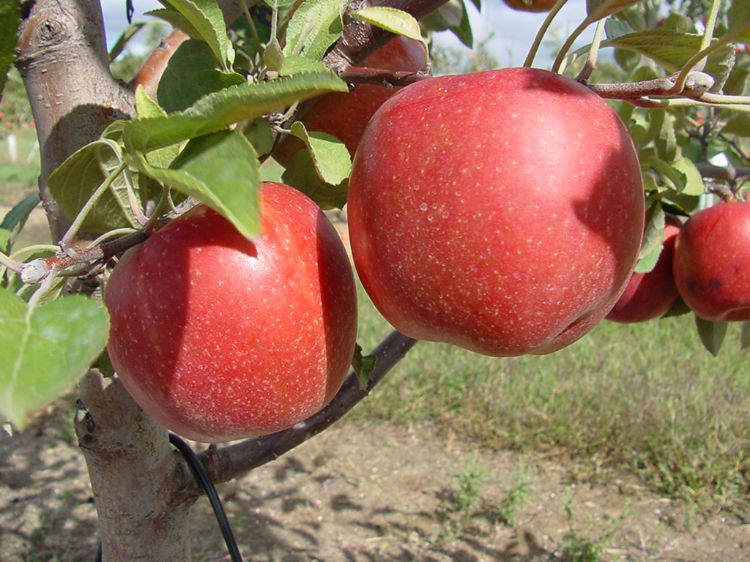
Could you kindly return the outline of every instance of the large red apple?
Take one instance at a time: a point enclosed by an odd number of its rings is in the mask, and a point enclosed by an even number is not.
[[[656,264],[652,270],[646,273],[633,273],[624,292],[614,307],[607,316],[608,320],[625,323],[640,322],[660,317],[670,309],[679,296],[675,283],[672,268],[675,241],[682,225],[675,217],[668,215],[666,221],[662,249]]]
[[[243,237],[225,218],[201,205],[159,231],[126,255],[115,268],[105,290],[105,301],[111,314],[111,330],[108,348],[111,360],[125,387],[145,411],[169,429],[189,438],[206,442],[224,441],[274,432],[292,426],[325,406],[339,389],[352,358],[356,334],[356,294],[351,267],[343,245],[326,217],[310,199],[289,187],[268,182],[261,187],[262,232],[254,243]]]
[[[363,83],[355,85],[351,93],[333,93],[324,95],[303,115],[301,120],[309,131],[321,131],[332,135],[343,141],[352,156],[354,154],[365,127],[376,110],[400,88],[390,88],[380,85]],[[397,36],[374,52],[362,62],[361,66],[393,71],[417,72],[424,69],[427,64],[427,55],[424,46],[420,43],[402,36]],[[275,159],[287,167],[296,152],[304,146],[296,138],[288,138],[274,154]]]
[[[750,203],[746,202],[720,203],[695,213],[685,224],[677,239],[673,266],[676,283],[680,294],[685,302],[698,316],[711,321],[750,321]]]
[[[644,226],[644,198],[639,162],[626,128],[606,103],[579,83],[553,73],[531,69],[507,69],[473,74],[433,78],[408,86],[385,103],[370,121],[357,152],[349,185],[349,231],[355,263],[366,290],[381,313],[398,329],[413,338],[448,342],[491,356],[552,352],[583,336],[608,313],[625,287],[638,254]]]

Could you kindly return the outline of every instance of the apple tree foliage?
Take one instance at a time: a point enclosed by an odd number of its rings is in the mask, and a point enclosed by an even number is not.
[[[340,140],[307,128],[298,118],[309,100],[330,92],[348,92],[348,83],[373,78],[343,65],[330,55],[351,20],[428,43],[433,33],[451,31],[468,47],[474,43],[465,0],[433,3],[437,9],[422,19],[390,5],[351,8],[345,0],[263,0],[227,25],[219,4],[212,0],[162,0],[163,7],[151,13],[190,36],[174,52],[153,97],[143,88],[135,89],[135,117],[113,120],[95,141],[79,147],[48,176],[48,187],[68,223],[56,244],[19,247],[18,235],[39,197],[28,197],[9,211],[0,223],[0,417],[23,429],[29,415],[69,389],[93,364],[106,372],[107,315],[98,287],[107,277],[107,259],[140,241],[192,201],[202,202],[226,217],[245,237],[256,237],[259,227],[258,186],[263,180],[279,179],[278,167],[268,165],[285,134],[299,138],[305,145],[305,155],[293,161],[280,177],[327,209],[344,207],[352,159]],[[587,17],[560,49],[551,69],[577,78],[603,97],[610,99],[629,129],[640,158],[648,211],[646,232],[636,271],[650,271],[659,256],[665,211],[686,217],[726,194],[742,198],[743,183],[750,175],[750,4],[745,0],[721,1],[587,0]],[[21,0],[5,0],[0,7],[0,89],[13,63],[16,33],[22,20]],[[726,325],[696,320],[701,338],[711,352],[718,353]],[[380,75],[379,81],[400,85],[426,78],[418,72],[403,76]],[[526,64],[536,64],[534,54],[556,11],[566,3],[560,0],[543,26]],[[596,27],[593,44],[572,47],[575,38],[592,25]],[[360,372],[373,362],[359,353],[352,361]],[[680,302],[668,314],[689,313]],[[497,21],[497,34],[513,22]]]

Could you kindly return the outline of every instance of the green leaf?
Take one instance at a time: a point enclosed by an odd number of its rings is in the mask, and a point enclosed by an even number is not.
[[[268,120],[264,118],[257,118],[248,124],[243,131],[245,135],[251,143],[259,156],[265,155],[270,153],[274,145],[275,139],[271,126]]]
[[[295,102],[300,101],[328,92],[335,91],[344,92],[348,91],[347,84],[330,72],[323,73],[304,73],[256,84],[246,84],[235,86],[204,96],[188,109],[161,118],[151,119],[136,119],[125,124],[123,133],[125,144],[129,151],[148,151],[221,130],[236,122],[253,119],[272,111],[284,108]]]
[[[693,312],[687,305],[681,297],[678,297],[674,304],[670,308],[661,318],[671,317],[684,315]]]
[[[203,96],[236,85],[243,84],[245,80],[242,75],[232,72],[225,72],[216,68],[216,62],[212,52],[205,43],[191,39],[182,43],[170,59],[158,86],[157,97],[162,107],[169,113],[187,109]],[[146,117],[138,113],[139,117]]]
[[[0,363],[0,413],[20,429],[24,428],[29,413],[42,407],[63,393],[86,372],[92,362],[100,353],[106,344],[109,324],[107,311],[101,303],[81,296],[71,296],[38,306],[31,306],[7,290],[0,289],[0,355],[3,359]]]
[[[310,59],[300,56],[289,55],[284,57],[283,63],[279,73],[282,76],[290,76],[305,72],[314,72],[323,73],[328,71],[328,69],[322,61]]]
[[[746,321],[747,322],[742,322],[740,338],[740,346],[742,350],[750,348],[750,322]]]
[[[189,20],[180,13],[174,10],[168,9],[156,9],[146,12],[146,15],[148,15],[162,19],[171,25],[187,34],[190,38],[201,41],[202,40],[200,32],[192,26]]]
[[[114,60],[122,53],[129,42],[147,23],[145,22],[136,22],[128,25],[118,38],[116,42],[109,52],[108,56],[110,63]]]
[[[356,376],[360,390],[364,390],[367,388],[369,381],[369,377],[373,370],[377,361],[376,357],[372,355],[363,356],[362,352],[362,348],[357,342],[355,345],[355,349],[351,364]]]
[[[0,232],[7,233],[7,237],[0,241],[0,251],[7,253],[12,245],[12,241],[14,237],[23,226],[30,214],[40,201],[40,195],[36,192],[27,196],[7,212],[0,225]]]
[[[20,0],[4,0],[0,5],[0,99],[2,99],[2,93],[4,89],[8,73],[15,59],[15,50],[17,38],[17,32],[21,22],[20,7]]]
[[[701,341],[704,346],[713,356],[717,356],[725,338],[728,326],[728,322],[711,322],[695,316],[696,325]]]
[[[223,131],[192,139],[169,169],[153,167],[144,159],[137,159],[134,163],[143,172],[156,180],[204,203],[227,218],[245,237],[251,238],[259,232],[260,225],[258,195],[259,173],[259,163],[255,151],[243,134],[237,131]]]
[[[71,155],[55,170],[50,174],[48,181],[52,193],[62,212],[70,219],[76,217],[91,195],[122,162],[123,158],[119,145],[108,139],[100,139],[83,147]],[[140,226],[132,210],[128,195],[128,181],[138,201],[143,207],[147,200],[156,198],[159,194],[145,186],[141,187],[139,179],[126,169],[112,183],[107,192],[102,195],[83,223],[83,229],[93,233],[102,233],[115,228]]]
[[[750,43],[750,4],[745,0],[733,0],[732,4],[727,15],[727,20],[729,24],[727,35],[733,37],[733,40]]]
[[[624,8],[637,3],[642,0],[587,0],[586,4],[588,20],[595,21],[608,16]]]
[[[202,40],[206,42],[216,59],[225,71],[230,71],[234,60],[234,50],[228,36],[222,11],[215,0],[159,0],[164,6],[180,13],[189,23]]]
[[[291,126],[291,134],[304,142],[310,152],[315,169],[321,179],[328,184],[335,185],[340,184],[348,178],[351,172],[352,163],[350,154],[344,143],[334,136],[327,133],[315,131],[308,132],[303,122],[297,121]]]
[[[332,185],[323,181],[316,171],[308,150],[298,150],[290,164],[282,174],[283,183],[294,187],[309,197],[324,209],[341,208],[346,204],[348,188],[348,184],[346,180],[337,185]]]
[[[648,160],[648,165],[660,174],[661,178],[668,189],[669,189],[681,194],[687,185],[687,179],[686,175],[671,164],[655,156]]]
[[[466,5],[464,0],[449,0],[449,1],[419,20],[423,28],[432,31],[437,31],[450,30],[467,48],[472,48],[473,44],[473,34]]]
[[[642,244],[638,259],[634,271],[638,273],[646,273],[651,271],[656,264],[663,248],[665,221],[665,214],[660,204],[656,202],[649,210]]]
[[[730,113],[730,118],[726,125],[721,129],[722,133],[729,134],[733,134],[745,137],[750,137],[750,114],[746,113],[738,113]]]
[[[376,6],[355,11],[350,14],[353,17],[369,23],[392,33],[404,36],[420,42],[424,43],[419,24],[413,16],[407,12],[393,8]]]
[[[671,165],[678,171],[683,174],[686,179],[686,183],[682,191],[683,194],[691,196],[699,196],[705,192],[705,187],[701,173],[690,159],[683,157],[674,161]]]
[[[702,36],[697,34],[685,33],[662,29],[653,29],[621,36],[605,41],[603,45],[626,49],[647,56],[670,73],[679,70],[694,55],[700,51]],[[729,45],[724,45],[709,56],[705,71],[713,76],[716,81],[713,89],[722,85],[728,76],[734,57],[734,49]]]
[[[139,84],[136,89],[135,96],[135,104],[136,112],[139,118],[153,118],[166,116],[166,112],[152,99],[148,95],[142,85]]]
[[[284,54],[280,45],[276,37],[273,37],[266,46],[263,52],[263,62],[269,70],[278,71],[283,67],[284,61]]]
[[[290,20],[287,29],[286,44],[283,51],[284,56],[300,55],[315,60],[321,59],[328,49],[341,35],[343,28],[342,15],[347,3],[346,0],[305,0],[297,9]]]

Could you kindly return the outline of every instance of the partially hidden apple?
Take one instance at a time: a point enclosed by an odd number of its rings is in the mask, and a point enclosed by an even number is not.
[[[632,323],[645,321],[660,317],[668,311],[679,297],[673,274],[672,266],[675,242],[682,225],[680,221],[671,215],[667,215],[665,223],[662,249],[656,264],[651,271],[644,273],[633,273],[624,292],[606,318],[612,321],[624,323]]]
[[[226,219],[203,205],[196,207],[152,235],[145,243],[129,251],[114,269],[105,289],[104,299],[112,318],[108,352],[120,380],[139,405],[165,427],[183,436],[203,442],[225,441],[270,433],[290,427],[324,407],[338,391],[352,359],[357,327],[356,293],[350,261],[336,231],[318,207],[304,195],[283,184],[265,183],[260,188],[262,230],[256,241],[247,240]]]
[[[504,0],[504,3],[509,7],[516,10],[534,12],[545,12],[550,11],[555,4],[557,0]]]
[[[414,338],[455,344],[484,354],[499,356],[554,352],[584,335],[607,314],[622,293],[638,256],[644,225],[644,196],[638,157],[627,131],[615,112],[595,94],[575,81],[547,71],[517,68],[427,79],[404,88],[375,113],[363,136],[353,164],[348,203],[349,233],[355,263],[365,289],[380,312],[395,328]]]
[[[701,318],[711,321],[750,321],[750,202],[728,202],[719,204],[697,212],[688,219],[676,241],[673,269],[678,290],[686,304]]]
[[[354,154],[365,127],[376,110],[399,89],[375,84],[362,83],[354,85],[354,89],[349,93],[331,93],[320,97],[301,118],[308,131],[318,131],[330,134],[343,141],[352,156]],[[361,66],[392,71],[416,72],[424,69],[427,64],[427,54],[423,45],[417,41],[401,36],[397,36],[362,61]],[[288,137],[274,153],[274,158],[285,166],[289,165],[297,151],[303,148],[303,144],[294,137]]]

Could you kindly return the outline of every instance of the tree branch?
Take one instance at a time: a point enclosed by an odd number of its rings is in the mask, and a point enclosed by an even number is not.
[[[270,435],[247,440],[236,444],[218,448],[211,448],[200,455],[214,483],[225,482],[275,459],[324,430],[342,417],[361,400],[368,396],[371,391],[396,364],[404,357],[417,341],[394,330],[379,345],[372,354],[376,357],[375,366],[369,377],[367,388],[361,389],[354,373],[350,374],[341,389],[328,406],[305,421],[287,430]],[[196,483],[192,486],[180,491],[180,495],[194,496],[202,493]]]
[[[326,65],[336,73],[341,73],[351,66],[360,62],[392,38],[393,34],[363,21],[351,17],[345,14],[344,29],[341,37],[323,59]],[[380,2],[372,2],[372,5],[395,8],[406,12],[419,19],[437,9],[447,2],[447,0],[384,0]],[[370,6],[369,0],[353,0],[349,5],[348,11],[354,11]]]

